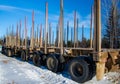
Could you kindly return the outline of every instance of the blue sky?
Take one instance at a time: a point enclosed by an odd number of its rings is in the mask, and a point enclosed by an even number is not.
[[[0,0],[0,37],[6,34],[6,28],[8,28],[12,25],[14,25],[14,31],[15,31],[17,23],[19,23],[20,19],[22,22],[22,30],[24,27],[24,19],[26,15],[27,17],[27,28],[29,31],[27,32],[31,32],[30,31],[32,24],[32,10],[36,11],[35,12],[35,29],[37,29],[37,25],[42,24],[44,28],[45,22],[45,2],[47,1],[48,3],[48,13],[49,21],[52,25],[52,31],[56,32],[56,26],[58,22],[58,20],[60,13],[59,7],[60,3],[60,1],[58,0]],[[63,0],[64,2],[64,28],[68,27],[67,26],[66,24],[68,20],[70,23],[70,28],[74,27],[73,26],[74,17],[73,19],[74,11],[75,9],[77,12],[77,16],[79,19],[79,39],[82,38],[81,35],[81,28],[83,24],[85,28],[84,33],[85,31],[85,37],[88,38],[89,38],[89,33],[90,21],[90,17],[91,7],[93,3],[93,0]],[[29,35],[30,33],[28,33],[28,37]]]

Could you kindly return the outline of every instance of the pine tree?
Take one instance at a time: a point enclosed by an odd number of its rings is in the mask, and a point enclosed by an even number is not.
[[[104,40],[108,43],[109,43],[109,47],[110,48],[119,48],[120,47],[119,42],[120,44],[119,38],[120,40],[120,12],[118,11],[118,7],[117,7],[115,2],[113,2],[109,10],[108,17],[107,21],[106,19],[107,23],[105,26],[106,28],[105,35],[103,39]],[[105,41],[104,44],[106,44]],[[104,47],[108,47],[108,46],[106,46]]]

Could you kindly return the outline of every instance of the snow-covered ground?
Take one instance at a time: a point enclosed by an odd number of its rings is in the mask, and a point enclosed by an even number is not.
[[[0,47],[0,53],[2,49],[2,48],[1,44]]]
[[[16,58],[8,57],[4,55],[0,54],[0,84],[77,84],[77,83],[71,80],[69,76],[65,75],[65,72],[62,72],[62,74],[58,73],[58,74],[52,72],[48,70],[44,67],[37,67],[32,64],[32,62],[24,62],[19,59],[21,58]],[[102,79],[104,80],[98,81],[97,81],[95,77],[91,80],[85,83],[86,84],[120,84],[120,72],[111,72],[107,74],[106,74],[104,78]]]

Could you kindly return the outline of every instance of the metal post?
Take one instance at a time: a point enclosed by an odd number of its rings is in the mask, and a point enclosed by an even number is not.
[[[56,47],[59,47],[59,28],[57,24],[56,29],[56,35],[57,33],[56,40]]]
[[[11,42],[12,46],[11,44],[12,48],[14,45],[14,26],[12,24],[12,35],[11,40],[12,44]]]
[[[24,31],[25,32],[23,28],[22,37],[22,47],[24,47],[24,37],[23,39],[24,35]]]
[[[77,48],[78,46],[78,35],[79,23],[79,19],[77,17],[77,38],[76,36],[77,40]]]
[[[95,39],[94,37],[95,42],[94,45],[95,43],[94,50],[96,52],[101,52],[101,14],[100,7],[101,9],[100,4],[100,0],[94,0],[95,2],[95,15],[94,13],[95,17],[94,15],[95,20],[94,24],[95,28]],[[99,59],[99,55],[98,58],[95,59],[98,60]]]
[[[84,25],[82,25],[82,43],[84,39]]]
[[[12,44],[11,38],[12,36],[12,27],[10,25],[9,37],[9,44],[8,42],[9,48]]]
[[[43,45],[45,48],[45,29],[43,27]]]
[[[35,42],[34,40],[35,44],[35,47],[37,47],[37,34],[35,29],[34,34],[34,38]]]
[[[21,21],[20,19],[20,23],[19,34],[19,41],[18,45],[20,48],[21,42]]]
[[[42,46],[42,23],[40,26],[40,33],[39,44],[41,48]]]
[[[27,21],[27,17],[25,15],[25,31],[24,29],[25,33],[24,31],[25,39],[25,48],[27,48],[27,25],[26,27]]]
[[[64,31],[64,37],[63,40],[64,38],[63,42],[63,46],[67,45],[66,44],[66,29],[62,30]]]
[[[18,48],[18,35],[19,37],[18,28],[18,24],[17,22],[16,33],[16,45]]]
[[[74,49],[76,46],[76,10],[74,13]]]
[[[8,27],[7,29],[6,40],[6,46],[8,46]]]
[[[32,34],[31,39],[30,46],[33,50],[34,46],[34,10],[32,13]]]
[[[38,41],[39,37],[38,39],[38,35],[39,29],[38,31],[39,25],[37,25],[36,37],[36,42],[37,48],[39,46]]]
[[[52,34],[51,27],[51,22],[49,25],[49,46],[51,46],[51,32]]]
[[[55,46],[54,43],[54,32],[53,30],[52,36],[52,40],[53,46]]]
[[[69,30],[69,21],[67,21],[67,48],[68,46],[68,42]]]
[[[60,34],[61,36],[60,30],[61,32],[60,27],[60,18],[59,16],[59,20],[58,25],[59,23],[58,28],[58,47],[62,46],[61,45],[60,42],[61,44],[60,40],[61,38]]]
[[[71,48],[72,46],[72,35],[73,37],[72,32],[72,27],[71,30]]]
[[[94,37],[95,35],[94,42],[94,50],[95,54],[93,56],[95,62],[96,60],[96,74],[97,80],[101,80],[103,78],[105,69],[105,60],[106,58],[102,56],[101,55],[101,0],[94,0],[95,9],[94,12],[94,20],[95,18],[94,22],[95,32]]]
[[[63,54],[64,54],[63,47],[63,35],[64,37],[63,32],[63,0],[60,0],[60,32],[59,30],[60,34],[60,45],[61,43],[60,47],[61,53],[61,58]]]
[[[93,16],[93,7],[91,7],[91,15],[90,28],[90,48],[92,48],[92,28]]]
[[[47,36],[48,38],[48,2],[46,2],[46,7],[45,12],[46,10],[45,15],[45,38],[46,36],[45,41],[45,54],[47,54],[47,47],[48,41],[47,43],[48,39]]]

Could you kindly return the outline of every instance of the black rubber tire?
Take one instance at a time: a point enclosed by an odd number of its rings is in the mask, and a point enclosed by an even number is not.
[[[64,70],[65,66],[65,64],[63,63],[59,63],[58,70],[60,72]]]
[[[22,51],[21,54],[21,59],[24,61],[26,61],[26,55],[25,51]]]
[[[36,66],[40,67],[41,65],[41,58],[38,53],[34,53],[33,58],[33,64]]]
[[[7,51],[7,56],[10,57],[12,56],[12,52],[9,48]]]
[[[2,45],[2,48],[1,53],[4,54],[5,54],[5,49]]]
[[[3,54],[7,56],[7,49],[5,47],[4,52]]]
[[[41,61],[42,65],[46,66],[46,62],[47,56],[44,54],[41,55],[42,60]]]
[[[53,72],[58,72],[58,68],[59,62],[58,64],[58,59],[54,56],[49,55],[48,57],[47,55],[46,64],[46,65],[48,69],[49,70]]]
[[[70,62],[69,71],[70,74],[72,79],[77,82],[82,83],[86,82],[88,80],[89,74],[89,67],[86,61],[85,61],[82,59],[76,58],[74,59]],[[80,71],[81,71],[81,72],[80,73]]]
[[[46,64],[46,58],[47,58],[45,54],[43,52],[39,51],[38,52],[41,59],[40,61],[41,65],[45,66]]]
[[[92,69],[96,67],[94,65],[94,67],[91,65],[89,65],[89,75],[86,81],[88,81],[92,79],[95,75],[95,69]]]
[[[93,58],[91,58],[90,56],[83,59],[87,62],[87,63],[89,67],[89,75],[87,79],[87,81],[92,79],[95,75],[96,71],[96,66],[94,60],[93,62]]]

